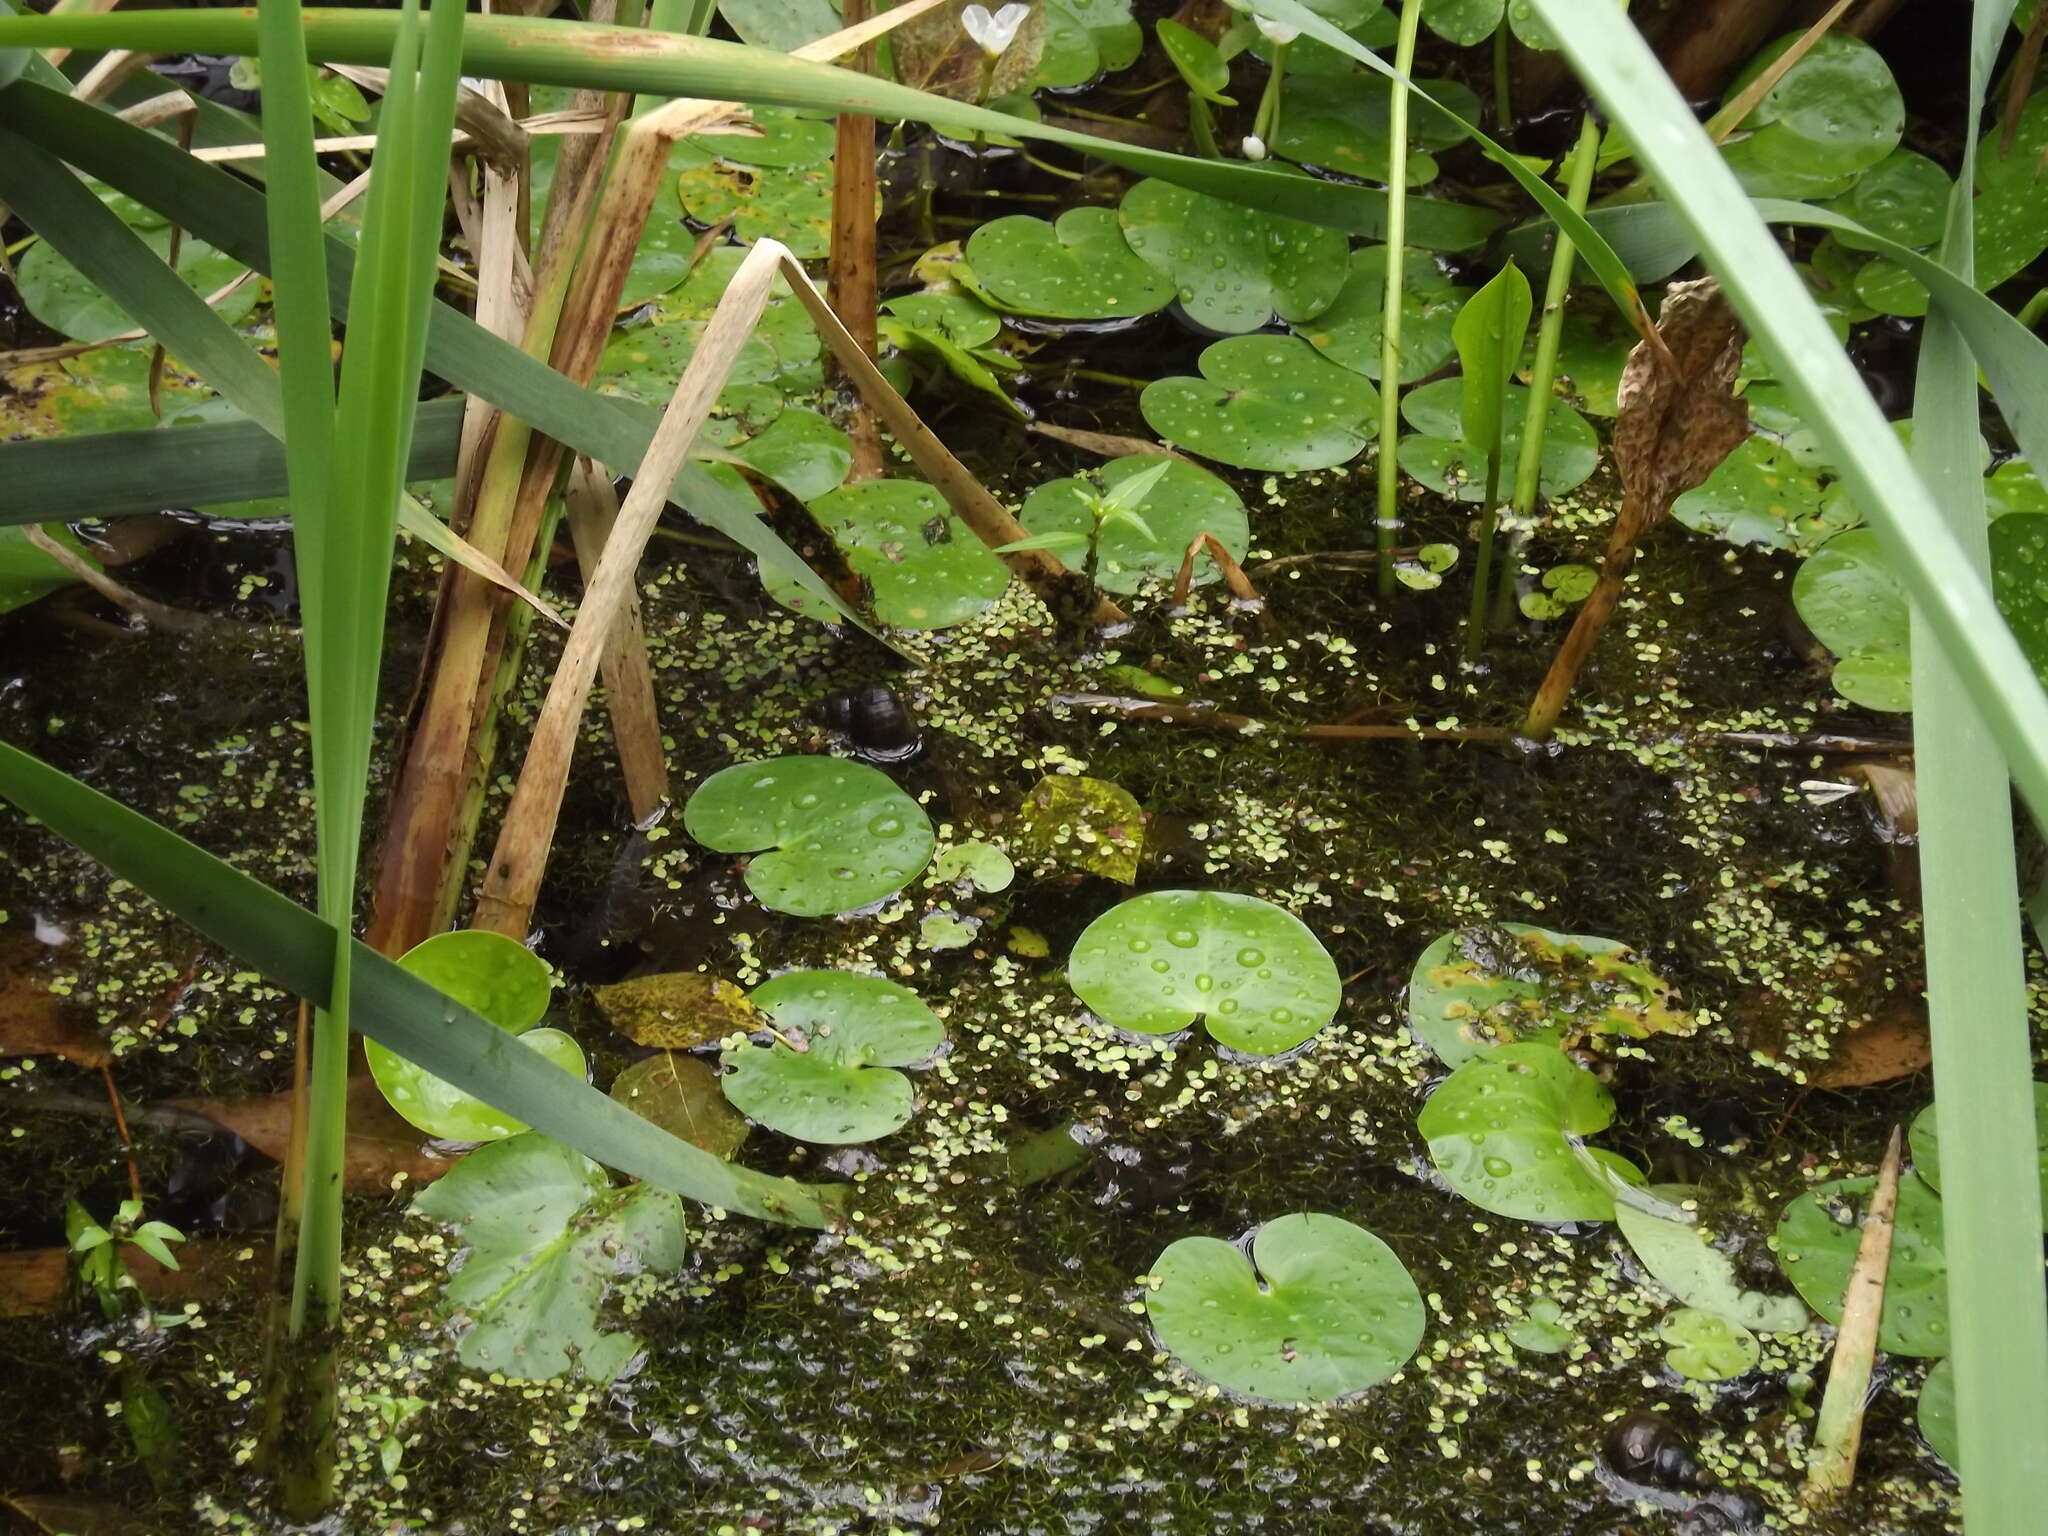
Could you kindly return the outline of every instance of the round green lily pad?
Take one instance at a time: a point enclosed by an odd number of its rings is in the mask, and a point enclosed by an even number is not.
[[[1693,1380],[1716,1382],[1734,1379],[1754,1368],[1762,1352],[1758,1341],[1751,1331],[1710,1312],[1683,1307],[1667,1316],[1659,1326],[1659,1337],[1668,1345],[1667,1363],[1681,1375]]]
[[[586,1060],[575,1039],[558,1030],[534,1028],[549,1007],[553,983],[546,963],[515,940],[489,931],[463,930],[433,936],[408,951],[398,963],[578,1078],[585,1076]],[[526,1126],[465,1091],[429,1073],[374,1040],[364,1040],[364,1052],[374,1080],[392,1107],[412,1125],[440,1139],[469,1142],[500,1140],[524,1131]]]
[[[1348,69],[1298,74],[1294,67],[1296,51],[1310,59],[1321,46],[1302,38],[1291,51],[1281,124],[1269,147],[1275,156],[1370,181],[1387,182],[1391,141],[1389,128],[1390,84],[1378,74],[1366,74],[1347,60]],[[1438,163],[1428,151],[1450,147],[1469,135],[1461,124],[1429,102],[1412,101],[1406,180],[1411,187],[1426,184],[1438,175]],[[1433,97],[1470,121],[1481,113],[1477,97],[1459,81],[1426,78],[1417,82]]]
[[[1915,1117],[1910,1127],[1909,1142],[1915,1174],[1931,1189],[1939,1191],[1941,1187],[1941,1171],[1938,1138],[1937,1105],[1930,1104]],[[2048,1083],[2036,1081],[2033,1085],[2035,1122],[2037,1135],[2037,1166],[2044,1207],[2044,1229],[2048,1229]]]
[[[1311,930],[1291,913],[1260,898],[1236,893],[1180,890],[1150,892],[1122,903],[1091,922],[1076,941],[1069,966],[1069,985],[1089,1008],[1114,1027],[1151,1035],[1175,1034],[1200,1018],[1217,1042],[1251,1054],[1272,1055],[1298,1047],[1331,1020],[1342,997],[1335,964]]]
[[[1952,1470],[1960,1471],[1960,1442],[1956,1414],[1953,1360],[1944,1357],[1931,1368],[1922,1386],[1918,1399],[1917,1422],[1920,1433],[1930,1446]]]
[[[1243,501],[1229,485],[1205,468],[1180,460],[1167,460],[1164,474],[1133,508],[1144,525],[1141,529],[1122,517],[1109,520],[1103,530],[1099,547],[1097,582],[1108,591],[1134,594],[1145,581],[1174,578],[1192,540],[1206,531],[1218,539],[1234,558],[1242,560],[1250,544],[1248,516]],[[1019,520],[1035,535],[1065,531],[1080,537],[1083,549],[1094,519],[1090,501],[1096,489],[1080,476],[1046,482],[1031,493],[1019,511]],[[1110,461],[1094,473],[1105,491],[1161,463],[1157,455],[1130,455]],[[1195,561],[1195,579],[1198,585],[1218,579],[1214,561],[1203,557]]]
[[[1724,146],[1724,157],[1753,195],[1808,197],[1836,195],[1854,177],[1883,161],[1899,144],[1904,128],[1904,102],[1890,68],[1874,47],[1839,31],[1825,36],[1774,85],[1745,120],[1742,133]],[[1727,97],[1737,96],[1797,38],[1790,32],[1759,53],[1727,89]]]
[[[23,254],[15,271],[17,291],[23,304],[45,325],[77,341],[97,342],[140,327],[47,240],[39,240]],[[209,299],[246,270],[242,263],[187,233],[181,241],[175,271],[189,286]],[[232,324],[247,319],[261,295],[261,285],[253,280],[242,283],[214,303],[215,311]],[[132,230],[157,257],[168,261],[171,236],[169,228],[158,222],[150,227],[136,227]]]
[[[751,1045],[724,1052],[724,1092],[733,1105],[754,1120],[796,1139],[823,1144],[863,1143],[889,1134],[908,1122],[914,1108],[914,1089],[899,1068],[925,1062],[944,1044],[944,1026],[915,993],[883,978],[844,971],[815,970],[786,973],[754,989],[751,1002],[771,1019],[780,1038],[767,1046]]]
[[[1723,460],[1700,486],[1680,496],[1673,504],[1672,515],[1687,527],[1737,545],[1761,545],[1807,555],[1845,527],[1837,519],[1845,509],[1841,502],[1823,497],[1819,475],[1798,463],[1778,440],[1763,434],[1754,434]]]
[[[993,894],[1008,889],[1013,882],[1015,873],[1012,861],[1002,848],[990,843],[976,840],[953,845],[942,851],[932,863],[932,876],[941,883],[967,882],[977,891]]]
[[[826,756],[791,756],[732,766],[711,775],[694,791],[683,811],[688,835],[719,852],[756,854],[745,869],[748,888],[766,907],[801,917],[850,913],[902,890],[928,862],[936,840],[924,810],[883,773],[868,765]]]
[[[1377,392],[1363,377],[1326,359],[1297,337],[1257,335],[1228,338],[1210,345],[1199,357],[1202,378],[1171,377],[1155,380],[1143,390],[1139,404],[1146,421],[1162,437],[1209,458],[1240,467],[1265,470],[1303,470],[1332,467],[1356,456],[1376,432]]]
[[[1105,72],[1123,69],[1136,60],[1143,48],[1144,34],[1131,15],[1131,0],[1044,0],[1045,33],[1042,51],[1031,84],[1054,88],[1084,84]]]
[[[1505,1043],[1521,1040],[1568,1042],[1601,1033],[1635,1038],[1685,1030],[1690,1016],[1672,1006],[1672,989],[1617,941],[1592,936],[1564,934],[1526,924],[1473,925],[1441,936],[1424,949],[1411,972],[1408,990],[1409,1017],[1416,1035],[1454,1068]]]
[[[615,1078],[609,1095],[644,1119],[721,1158],[732,1158],[747,1136],[751,1127],[729,1104],[720,1087],[718,1076],[709,1064],[694,1057],[665,1051],[630,1065]]]
[[[1064,320],[1098,320],[1146,315],[1164,307],[1175,297],[1172,282],[1130,249],[1114,211],[1095,205],[1068,210],[1054,223],[1024,215],[1007,216],[979,226],[967,242],[966,255],[978,284],[1000,306],[1024,314]]]
[[[1393,1375],[1413,1354],[1423,1335],[1427,1311],[1415,1284],[1394,1252],[1379,1237],[1337,1216],[1297,1212],[1271,1220],[1255,1231],[1249,1259],[1239,1246],[1211,1237],[1187,1237],[1170,1244],[1151,1268],[1157,1284],[1146,1297],[1146,1310],[1161,1344],[1195,1374],[1237,1393],[1279,1403],[1327,1403],[1361,1391]]]
[[[1988,533],[1993,597],[2000,612],[2038,676],[2048,676],[2048,513],[2033,511],[2009,511],[1993,520]]]
[[[1375,380],[1380,379],[1388,247],[1374,244],[1352,252],[1349,273],[1333,302],[1310,320],[1294,325],[1294,331],[1329,359]],[[1428,252],[1410,250],[1404,262],[1399,376],[1403,385],[1434,374],[1456,355],[1452,323],[1471,290],[1455,285]]]
[[[1878,1345],[1890,1353],[1929,1357],[1945,1356],[1951,1348],[1941,1206],[1938,1196],[1915,1174],[1901,1178]],[[1876,1180],[1866,1176],[1823,1183],[1788,1203],[1776,1232],[1780,1264],[1808,1304],[1831,1322],[1839,1322],[1848,1281],[1860,1245],[1863,1215]]]
[[[1618,1200],[1615,1213],[1617,1226],[1644,1267],[1685,1306],[1716,1315],[1755,1333],[1794,1333],[1803,1331],[1809,1319],[1808,1309],[1797,1297],[1756,1291],[1741,1284],[1733,1260],[1696,1224],[1658,1214]],[[1678,1184],[1652,1185],[1647,1192],[1667,1204],[1680,1208],[1699,1193],[1694,1186]]]
[[[1802,564],[1793,581],[1793,604],[1803,622],[1838,659],[1833,678],[1835,689],[1853,702],[1876,711],[1903,711],[1911,708],[1910,608],[1906,594],[1887,562],[1874,531],[1853,528],[1828,541]]]
[[[928,630],[958,623],[986,608],[1002,595],[1011,575],[1007,566],[988,549],[929,486],[906,480],[873,480],[845,486],[809,503],[811,514],[832,536],[855,571],[870,583],[875,617],[898,628]]]
[[[731,449],[735,456],[800,500],[814,500],[838,488],[844,482],[853,462],[849,436],[816,411],[799,407],[778,408],[769,424]]]
[[[1431,30],[1447,41],[1462,47],[1472,46],[1491,37],[1498,28],[1504,14],[1505,0],[1433,0],[1424,14],[1424,19]]]
[[[1462,380],[1447,378],[1406,393],[1401,400],[1401,414],[1415,431],[1401,439],[1397,461],[1406,473],[1438,493],[1470,501],[1482,501],[1486,489],[1488,445],[1469,445],[1462,440]],[[1547,415],[1538,480],[1544,496],[1562,496],[1584,483],[1598,466],[1598,436],[1584,417],[1563,401],[1554,401]],[[1499,491],[1503,496],[1512,483],[1528,399],[1526,387],[1510,383],[1505,392]]]
[[[887,301],[881,306],[885,314],[895,317],[916,330],[940,337],[963,349],[982,347],[994,341],[1001,331],[1001,317],[970,295],[963,293],[925,292],[904,295]]]
[[[1130,249],[1169,278],[1189,319],[1213,331],[1233,333],[1260,330],[1277,315],[1285,321],[1303,320],[1322,311],[1336,298],[1343,281],[1346,238],[1337,231],[1231,204],[1151,178],[1135,184],[1123,197],[1118,216]]]
[[[1536,1297],[1530,1301],[1526,1315],[1508,1328],[1506,1337],[1516,1348],[1532,1353],[1561,1353],[1570,1347],[1577,1336],[1562,1323],[1563,1310],[1556,1301],[1547,1297]]]
[[[1456,1069],[1432,1094],[1417,1119],[1434,1164],[1455,1191],[1474,1204],[1500,1215],[1540,1222],[1611,1220],[1616,1205],[1607,1179],[1585,1162],[1576,1139],[1597,1133],[1613,1121],[1614,1100],[1599,1080],[1549,1043],[1527,1042],[1502,1045]],[[1635,1183],[1640,1177],[1623,1158],[1588,1148],[1585,1153]]]

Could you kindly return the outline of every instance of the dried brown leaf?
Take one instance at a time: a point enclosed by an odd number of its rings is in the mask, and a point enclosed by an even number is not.
[[[961,16],[969,0],[949,0],[934,10],[898,27],[890,41],[898,79],[904,84],[958,100],[975,101],[979,92],[984,53],[962,25]],[[1022,88],[1037,69],[1043,50],[1046,24],[1043,5],[1034,5],[1015,38],[996,64],[989,95],[1000,96]],[[990,13],[1000,9],[999,3],[984,6]]]
[[[46,977],[54,954],[29,934],[17,930],[0,934],[0,1057],[56,1055],[83,1067],[98,1068],[112,1060],[105,1043],[49,990]]]
[[[454,1166],[455,1160],[428,1152],[425,1134],[400,1118],[367,1074],[350,1077],[348,1100],[348,1131],[344,1164],[345,1186],[357,1194],[390,1194],[395,1179],[402,1174],[412,1185],[433,1181]],[[202,1116],[234,1134],[265,1155],[282,1162],[289,1138],[292,1109],[289,1091],[234,1100],[194,1098],[169,1101],[170,1107]]]
[[[1932,1055],[1924,1007],[1902,1002],[1840,1037],[1827,1063],[1812,1077],[1815,1087],[1836,1090],[1877,1085],[1919,1073],[1931,1066]]]
[[[1613,452],[1635,523],[1630,542],[1664,518],[1676,497],[1700,484],[1747,435],[1747,400],[1731,393],[1743,346],[1744,330],[1714,278],[1670,285],[1661,310],[1657,329],[1670,363],[1645,341],[1630,352],[1617,391],[1618,408],[1612,439]]]

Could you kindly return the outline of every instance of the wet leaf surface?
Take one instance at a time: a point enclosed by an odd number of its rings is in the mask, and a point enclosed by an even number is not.
[[[844,971],[807,970],[787,973],[755,989],[752,999],[783,1039],[725,1051],[723,1089],[734,1106],[752,1119],[796,1139],[825,1144],[859,1143],[886,1136],[909,1122],[916,1093],[909,1078],[895,1068],[923,1065],[944,1045],[944,1026],[915,992],[883,978]]]
[[[1716,1246],[1710,1228],[1663,1216],[1624,1202],[1616,1202],[1616,1225],[1646,1269],[1682,1303],[1756,1333],[1796,1333],[1806,1328],[1809,1310],[1797,1297],[1760,1291],[1741,1284],[1733,1258]],[[1682,1209],[1689,1200],[1697,1207],[1698,1187],[1678,1183],[1649,1186],[1647,1194]]]
[[[1294,332],[1329,359],[1376,381],[1380,380],[1388,247],[1374,244],[1351,252],[1349,272],[1333,301],[1307,321],[1293,325]],[[1454,284],[1430,253],[1411,250],[1404,259],[1400,353],[1400,378],[1403,385],[1428,377],[1450,362],[1455,353],[1452,326],[1459,308],[1471,290]]]
[[[1946,1356],[1951,1346],[1948,1318],[1947,1265],[1942,1246],[1941,1204],[1937,1195],[1918,1177],[1909,1175],[1901,1180],[1878,1342],[1889,1353],[1929,1357]],[[1829,1322],[1840,1322],[1843,1298],[1861,1240],[1862,1222],[1875,1179],[1865,1177],[1829,1180],[1788,1204],[1776,1231],[1781,1266],[1807,1302]]]
[[[718,1075],[705,1061],[665,1050],[626,1068],[614,1081],[609,1095],[644,1119],[718,1157],[731,1159],[746,1139],[750,1127],[731,1107],[720,1088]]]
[[[1721,1382],[1743,1376],[1755,1367],[1762,1353],[1757,1338],[1747,1329],[1716,1314],[1692,1308],[1681,1308],[1664,1319],[1658,1332],[1668,1347],[1666,1363],[1681,1375],[1694,1381]]]
[[[966,257],[981,288],[1001,306],[1025,314],[1065,320],[1098,320],[1146,315],[1164,307],[1175,297],[1172,282],[1131,250],[1114,211],[1090,205],[1069,210],[1053,222],[1015,214],[980,225],[966,243]]]
[[[868,582],[875,618],[901,629],[937,630],[972,617],[1000,597],[1010,581],[1010,569],[977,537],[930,486],[911,480],[872,480],[844,486],[810,502],[811,515],[831,535],[854,571]]]
[[[1342,281],[1347,242],[1339,232],[1236,206],[1154,179],[1133,185],[1121,201],[1119,218],[1130,249],[1173,281],[1182,308],[1193,322],[1214,332],[1245,332],[1263,328],[1276,316],[1291,323],[1319,314],[1337,298]]]
[[[713,1043],[732,1033],[748,1033],[760,1027],[761,1019],[741,988],[730,981],[699,972],[672,972],[643,976],[592,989],[592,998],[614,1029],[639,1045],[676,1051]]]
[[[1364,378],[1327,360],[1298,338],[1262,335],[1229,338],[1210,345],[1198,359],[1202,378],[1171,377],[1154,380],[1141,392],[1141,410],[1148,424],[1166,440],[1210,459],[1248,469],[1297,470],[1328,468],[1356,457],[1377,431],[1378,392]]]
[[[1908,1133],[1914,1171],[1927,1186],[1937,1192],[1941,1191],[1941,1160],[1939,1148],[1937,1105],[1931,1103],[1915,1117]],[[2048,1083],[2037,1082],[2033,1085],[2038,1173],[2044,1204],[2044,1224],[2048,1224]]]
[[[1145,837],[1145,814],[1136,799],[1118,784],[1081,775],[1052,774],[1041,779],[1026,796],[1017,815],[1016,846],[1022,855],[1130,885],[1136,880]]]
[[[1132,507],[1143,522],[1142,529],[1121,518],[1106,522],[1100,540],[1096,580],[1104,589],[1121,594],[1135,593],[1148,581],[1171,581],[1177,572],[1191,541],[1206,531],[1218,539],[1235,559],[1242,560],[1250,545],[1249,519],[1243,501],[1226,482],[1198,465],[1170,460],[1163,476]],[[1091,497],[1159,465],[1157,455],[1130,455],[1104,464],[1088,478],[1068,477],[1038,485],[1019,510],[1019,519],[1033,535],[1067,531],[1082,540],[1080,548],[1061,558],[1078,570],[1094,520]],[[1220,578],[1213,561],[1196,560],[1195,584],[1206,584]]]

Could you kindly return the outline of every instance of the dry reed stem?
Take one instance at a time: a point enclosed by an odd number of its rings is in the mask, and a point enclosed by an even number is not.
[[[75,551],[53,539],[39,525],[26,524],[23,531],[28,542],[57,563],[68,573],[112,604],[154,626],[168,632],[199,633],[213,626],[205,616],[171,608],[142,596],[114,579]]]
[[[842,113],[836,120],[827,299],[869,357],[876,352],[877,318],[875,121],[864,114]],[[851,468],[848,479],[857,482],[882,478],[884,466],[879,434],[872,412],[857,403],[850,425]],[[842,14],[849,23],[865,22],[871,14],[871,0],[842,0]],[[857,50],[849,62],[852,68],[871,74],[876,60],[872,43]]]
[[[669,798],[670,786],[637,587],[628,587],[614,633],[602,654],[600,676],[606,695],[618,759],[635,823],[647,822]],[[587,458],[578,457],[573,465],[565,502],[567,520],[586,588],[594,581],[601,556],[618,518],[619,502],[611,479]]]
[[[526,933],[551,844],[585,703],[603,653],[629,605],[642,552],[667,502],[668,492],[763,311],[784,252],[779,244],[763,239],[746,256],[704,330],[633,479],[633,486],[604,545],[535,725],[524,766],[506,813],[478,901],[473,926],[519,938]]]
[[[1264,599],[1236,560],[1215,536],[1204,530],[1191,540],[1183,556],[1172,591],[1172,600],[1175,606],[1185,606],[1191,594],[1195,561],[1205,548],[1217,566],[1228,589],[1239,600],[1263,605]]]
[[[1156,442],[1131,436],[1103,433],[1034,421],[1026,424],[1026,431],[1059,441],[1104,458],[1143,455],[1161,456],[1191,462],[1186,455]]]
[[[1895,1126],[1878,1173],[1846,1291],[1824,1399],[1816,1426],[1814,1454],[1810,1457],[1803,1497],[1810,1503],[1830,1499],[1853,1484],[1885,1295],[1899,1185],[1902,1136]]]

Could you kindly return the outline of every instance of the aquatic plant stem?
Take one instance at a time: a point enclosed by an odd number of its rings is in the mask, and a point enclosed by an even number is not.
[[[876,349],[878,289],[876,257],[876,167],[874,118],[845,112],[836,121],[827,299],[871,356]],[[883,451],[873,414],[857,399],[848,422],[852,456],[851,481],[879,479],[884,471]],[[842,19],[851,26],[869,18],[873,0],[842,0]],[[875,69],[875,46],[870,42],[848,59],[848,66],[869,74]],[[987,60],[983,72],[983,96],[993,76],[994,60]]]
[[[1533,519],[1540,486],[1542,446],[1552,403],[1564,316],[1577,255],[1569,235],[1560,230],[1555,240],[1529,382],[1529,392],[1510,503],[1513,525],[1501,569],[1490,622],[1495,629],[1505,625],[1512,611],[1515,582]],[[1586,209],[1596,170],[1601,131],[1592,113],[1584,116],[1569,167],[1565,201],[1579,213]]]
[[[1809,1458],[1804,1496],[1809,1503],[1828,1500],[1853,1483],[1884,1301],[1898,1196],[1902,1141],[1901,1130],[1893,1129],[1864,1218],[1857,1256],[1849,1276],[1824,1398],[1816,1425],[1813,1455]]]
[[[1400,77],[1390,94],[1387,199],[1386,282],[1381,352],[1381,411],[1378,435],[1376,547],[1382,552],[1377,571],[1378,595],[1391,598],[1396,588],[1395,564],[1390,555],[1400,526],[1398,464],[1401,313],[1404,287],[1409,96],[1406,82],[1411,75],[1424,0],[1405,0],[1401,13],[1394,66]]]
[[[1286,64],[1290,43],[1274,42],[1272,46],[1272,54],[1269,73],[1255,114],[1252,134],[1264,144],[1270,145],[1279,130]]]

